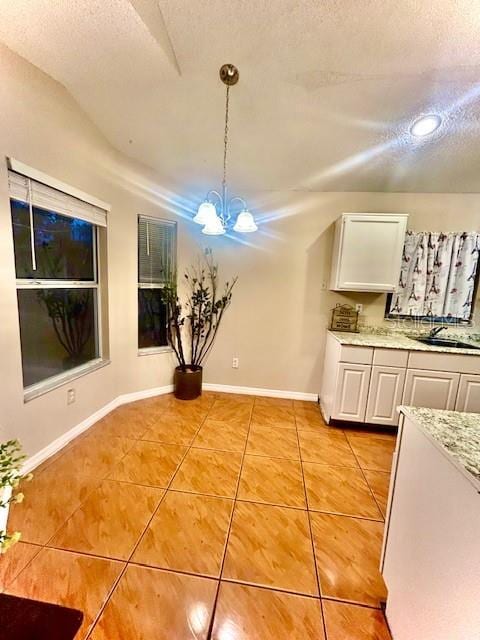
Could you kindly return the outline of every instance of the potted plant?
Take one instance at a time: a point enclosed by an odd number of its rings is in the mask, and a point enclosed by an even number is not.
[[[202,365],[213,346],[222,320],[232,298],[232,291],[237,279],[224,283],[223,287],[219,287],[218,266],[214,261],[211,250],[207,250],[202,264],[190,268],[184,275],[184,282],[186,289],[186,299],[182,304],[178,294],[176,276],[163,291],[167,308],[167,339],[175,354],[178,362],[174,375],[174,396],[184,400],[193,399],[201,395],[203,369]]]
[[[23,493],[14,493],[23,479],[30,479],[32,474],[22,477],[21,472],[21,465],[25,457],[22,453],[20,443],[16,440],[11,440],[0,444],[0,554],[4,553],[16,542],[20,539],[20,532],[15,532],[10,535],[7,531],[7,523],[9,507],[12,502],[20,503],[23,499]]]

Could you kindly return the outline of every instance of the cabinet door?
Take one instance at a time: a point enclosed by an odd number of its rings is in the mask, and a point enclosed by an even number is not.
[[[460,382],[457,399],[455,407],[456,411],[480,413],[480,375],[460,375]]]
[[[403,404],[412,406],[439,409],[454,410],[460,376],[458,373],[421,370],[409,369],[407,371],[404,395],[403,398]]]
[[[367,405],[366,416],[366,422],[392,426],[397,426],[399,421],[399,415],[396,409],[402,402],[406,371],[404,368],[380,366],[373,366]]]
[[[338,367],[337,384],[334,409],[332,417],[336,419],[359,422],[365,422],[365,417],[367,400],[371,369],[370,365],[339,363]]]
[[[333,256],[332,281],[331,288],[337,290],[390,292],[394,290],[397,285],[400,272],[402,251],[404,243],[407,220],[408,216],[404,214],[367,214],[343,214],[341,223],[337,225]]]

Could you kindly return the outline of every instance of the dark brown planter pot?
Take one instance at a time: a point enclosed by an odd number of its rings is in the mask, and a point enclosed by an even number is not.
[[[202,391],[202,377],[203,371],[202,367],[187,367],[185,371],[179,366],[175,368],[174,379],[174,394],[177,399],[186,400],[194,399],[200,396]]]

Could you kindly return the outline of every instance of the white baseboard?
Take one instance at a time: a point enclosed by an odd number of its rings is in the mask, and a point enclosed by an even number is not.
[[[117,407],[121,405],[162,394],[170,393],[173,389],[173,385],[163,386],[131,393],[120,395],[58,438],[26,460],[22,467],[22,474],[26,474],[32,471],[38,466],[63,448],[72,440],[77,437]]]
[[[228,393],[233,393],[245,395],[252,395],[268,397],[289,399],[318,402],[318,395],[313,393],[308,393],[292,391],[277,390],[262,388],[215,384],[216,383],[203,383],[202,387],[204,390]]]
[[[38,466],[63,448],[71,441],[113,410],[121,405],[152,397],[173,392],[173,384],[120,395],[90,416],[26,460],[22,468],[22,474],[30,473]],[[204,383],[202,388],[205,390],[229,393],[263,396],[267,397],[291,399],[317,402],[319,397],[315,394],[299,392],[227,385]]]
[[[173,384],[164,386],[151,388],[150,389],[124,394],[117,397],[118,405],[129,403],[148,398],[173,392]]]

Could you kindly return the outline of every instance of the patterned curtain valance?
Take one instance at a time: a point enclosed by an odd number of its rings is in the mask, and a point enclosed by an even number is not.
[[[437,232],[414,232],[408,231],[405,240],[399,284],[392,296],[389,313],[390,316],[433,317],[451,319],[469,320],[471,315],[475,283],[480,247],[480,233],[474,232],[445,233]]]

